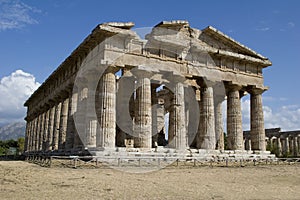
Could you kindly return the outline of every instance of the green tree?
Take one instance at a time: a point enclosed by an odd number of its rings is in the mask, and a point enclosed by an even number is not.
[[[25,138],[21,137],[20,139],[19,137],[17,141],[18,145],[18,151],[19,153],[23,153],[24,152]]]

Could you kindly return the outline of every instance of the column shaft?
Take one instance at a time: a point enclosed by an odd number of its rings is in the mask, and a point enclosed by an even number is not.
[[[45,114],[44,125],[44,130],[43,139],[42,150],[45,151],[49,149],[47,149],[48,133],[49,133],[48,130],[49,122],[50,108],[49,108]]]
[[[237,88],[233,88],[228,92],[227,99],[227,130],[228,144],[228,148],[231,150],[242,150],[244,149],[243,142],[242,119],[241,106],[239,90]]]
[[[263,112],[262,97],[261,93],[262,91],[258,93],[252,90],[250,102],[251,114],[251,130],[250,134],[251,140],[251,144],[252,150],[256,150],[265,151],[266,149],[265,138],[264,119]]]
[[[101,129],[97,133],[96,139],[96,143],[97,147],[115,148],[116,126],[116,81],[115,74],[112,72],[105,72],[101,78],[100,80],[99,87],[99,122],[100,126],[99,129]]]
[[[67,130],[68,114],[68,110],[69,98],[65,98],[62,103],[60,117],[59,130],[58,147],[59,150],[63,150],[65,147],[66,134]]]
[[[50,108],[49,116],[48,127],[48,133],[47,137],[46,148],[45,146],[46,151],[52,150],[53,142],[53,135],[55,123],[54,122],[55,118],[55,114],[56,106],[52,106],[54,107]]]
[[[174,93],[171,102],[171,107],[169,113],[169,124],[168,137],[169,147],[171,148],[182,149],[182,150],[187,148],[187,141],[186,124],[185,115],[184,94],[184,90],[183,83],[179,82],[177,83],[176,83],[173,91]]]
[[[151,98],[151,85],[150,80],[149,78],[141,77],[142,78],[138,78],[138,87],[136,91],[136,106],[135,121],[134,119],[135,124],[134,131],[135,131],[134,146],[140,148],[151,148],[152,146],[152,119]]]
[[[60,124],[61,108],[62,103],[60,101],[55,107],[55,111],[54,128],[53,133],[52,146],[52,150],[58,150],[58,144],[59,132]]]
[[[199,123],[200,129],[200,134],[198,134],[199,139],[198,140],[197,144],[198,148],[203,149],[211,149],[211,150],[216,148],[215,127],[214,105],[213,91],[213,87],[202,87],[201,90],[200,111],[200,125]]]
[[[88,95],[88,88],[86,83],[84,82],[86,81],[82,81],[79,85],[78,83],[78,88],[77,111],[74,116],[74,120],[76,127],[76,131],[74,137],[74,144],[73,148],[76,150],[77,150],[84,147],[86,144],[86,131],[85,127],[86,121],[87,101]]]
[[[97,119],[95,107],[95,102],[96,98],[95,97],[96,91],[97,87],[96,89],[97,84],[94,83],[97,81],[98,81],[98,77],[92,76],[94,75],[89,75],[88,78],[88,94],[87,98],[86,117],[86,147],[91,148],[97,147],[96,146],[97,124]]]
[[[77,110],[77,103],[78,95],[77,91],[73,91],[70,95],[69,100],[69,109],[68,113],[69,113],[68,119],[68,123],[66,139],[66,147],[65,145],[66,150],[70,150],[72,149],[74,144],[74,140],[76,129],[74,119],[74,115]]]
[[[215,123],[216,141],[216,148],[219,150],[224,150],[224,137],[223,122],[222,107],[222,103],[224,98],[221,100],[217,98],[218,100],[215,101]]]
[[[36,131],[35,140],[35,150],[38,151],[39,151],[39,147],[40,133],[41,120],[41,116],[40,113],[37,117]]]

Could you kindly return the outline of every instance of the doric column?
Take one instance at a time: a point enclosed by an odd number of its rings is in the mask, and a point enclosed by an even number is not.
[[[298,150],[297,151],[299,156],[300,154],[300,134],[298,134],[297,139],[297,144]]]
[[[239,89],[240,91],[241,87],[233,85],[231,85],[226,88],[228,89],[227,96],[227,130],[228,144],[228,148],[231,150],[243,150],[244,148],[243,141],[242,120],[241,105],[240,98],[240,94]]]
[[[282,140],[284,141],[283,156],[285,156],[285,157],[289,155],[290,151],[289,153],[289,137],[287,136]]]
[[[76,112],[77,111],[77,107],[78,93],[76,89],[73,89],[73,92],[70,92],[69,101],[68,122],[66,139],[66,143],[65,148],[66,150],[70,150],[73,148],[74,142],[74,137],[76,133],[76,129],[74,119],[74,115]]]
[[[44,124],[45,116],[45,112],[43,112],[40,116],[40,124],[39,139],[39,148],[38,146],[39,151],[42,151],[43,147],[43,143],[44,131]]]
[[[134,142],[134,146],[140,148],[151,148],[152,146],[152,118],[151,97],[151,84],[150,80],[147,76],[148,74],[142,72],[138,72],[137,77],[136,101],[135,111],[134,125],[134,131],[135,135]]]
[[[54,124],[55,122],[54,127],[53,133],[52,146],[52,150],[58,150],[58,142],[59,134],[60,122],[61,110],[62,104],[60,101],[55,107],[55,115]]]
[[[224,101],[224,97],[222,96],[215,96],[214,100],[215,112],[215,124],[216,142],[216,149],[220,150],[224,150],[224,136],[223,123],[222,106],[222,102]]]
[[[73,147],[75,150],[78,149],[82,148],[85,144],[86,146],[86,128],[85,130],[86,118],[87,103],[88,93],[88,89],[87,80],[83,78],[79,80],[77,84],[78,93],[77,97],[77,111],[74,116],[74,119],[76,127],[76,131],[74,137],[74,143]]]
[[[297,142],[298,138],[297,136],[293,136],[293,156],[296,157],[298,156],[298,140]]]
[[[184,88],[183,84],[180,80],[175,83],[174,87],[169,88],[172,90],[173,94],[171,98],[171,103],[169,113],[169,124],[168,135],[169,147],[183,150],[187,148],[187,140],[186,125],[185,114],[184,93]]]
[[[277,156],[281,157],[282,155],[282,146],[280,136],[278,136],[276,142],[277,150],[276,155],[277,153]]]
[[[158,125],[158,108],[161,106],[158,103],[158,101],[156,91],[156,87],[151,87],[151,113],[152,123],[151,121],[152,127],[152,146],[157,146],[158,142],[158,132],[160,131]]]
[[[131,72],[128,70],[126,70],[124,68],[123,72],[122,77],[118,80],[117,85],[118,90],[116,96],[117,94],[116,101],[116,107],[117,113],[122,113],[122,115],[118,115],[116,116],[118,131],[116,137],[117,137],[116,141],[116,145],[120,147],[124,147],[125,145],[125,139],[133,138],[133,115],[131,115],[130,108],[131,101],[132,97],[134,97],[135,87],[135,79]]]
[[[45,146],[46,151],[52,150],[53,142],[53,135],[55,123],[54,122],[55,118],[55,114],[56,106],[53,106],[53,107],[49,109],[49,115],[48,126],[48,130],[47,141]]]
[[[199,123],[200,128],[198,136],[199,138],[197,143],[197,147],[200,149],[209,149],[211,150],[216,148],[215,127],[214,105],[214,101],[213,88],[210,86],[206,87],[201,87],[200,92],[201,92],[200,109],[200,125]]]
[[[252,150],[257,150],[264,151],[266,150],[265,137],[264,121],[263,110],[262,98],[262,94],[264,90],[260,89],[253,89],[250,91],[251,95],[250,101],[251,119],[251,130],[250,134],[251,140],[251,146]]]
[[[99,97],[98,95],[99,101],[99,108],[98,106],[99,112],[99,133],[97,130],[96,141],[96,147],[114,148],[115,146],[116,128],[116,78],[114,72],[110,71],[106,71],[102,76],[100,80],[99,87]]]
[[[49,133],[48,130],[49,122],[50,108],[46,111],[46,112],[44,116],[45,117],[44,120],[44,130],[43,139],[42,150],[45,151],[49,149],[47,149],[48,133]]]
[[[25,137],[24,148],[24,152],[28,151],[29,149],[30,132],[30,122],[27,118],[26,122],[26,126]]]
[[[68,114],[68,110],[69,98],[65,98],[62,102],[60,117],[59,133],[58,144],[58,148],[59,150],[63,150],[65,147],[66,134],[67,130]]]
[[[37,117],[33,118],[32,122],[31,133],[32,131],[31,140],[31,149],[29,150],[34,151],[35,151],[35,144],[36,130],[36,118]]]
[[[91,148],[95,148],[96,146],[97,125],[98,122],[97,121],[96,110],[95,105],[97,84],[99,80],[98,73],[94,73],[96,74],[90,74],[86,75],[88,80],[88,84],[87,82],[88,88],[87,104],[86,111],[86,147]]]
[[[40,150],[39,147],[40,139],[41,131],[40,126],[41,128],[41,116],[40,113],[37,117],[36,128],[35,143],[35,151],[39,151]]]

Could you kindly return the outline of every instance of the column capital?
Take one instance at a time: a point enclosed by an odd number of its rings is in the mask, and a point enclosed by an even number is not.
[[[230,83],[224,83],[226,91],[227,94],[229,91],[239,91],[244,87],[242,85]]]
[[[247,90],[250,94],[257,95],[261,94],[267,90],[267,88],[258,88],[254,86],[251,86],[247,88]]]

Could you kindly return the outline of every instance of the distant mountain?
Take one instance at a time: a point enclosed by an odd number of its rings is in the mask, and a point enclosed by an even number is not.
[[[0,127],[0,140],[5,141],[3,140],[8,140],[12,139],[16,140],[21,137],[25,137],[25,132],[26,126],[25,122],[14,122],[16,123],[7,124]]]

